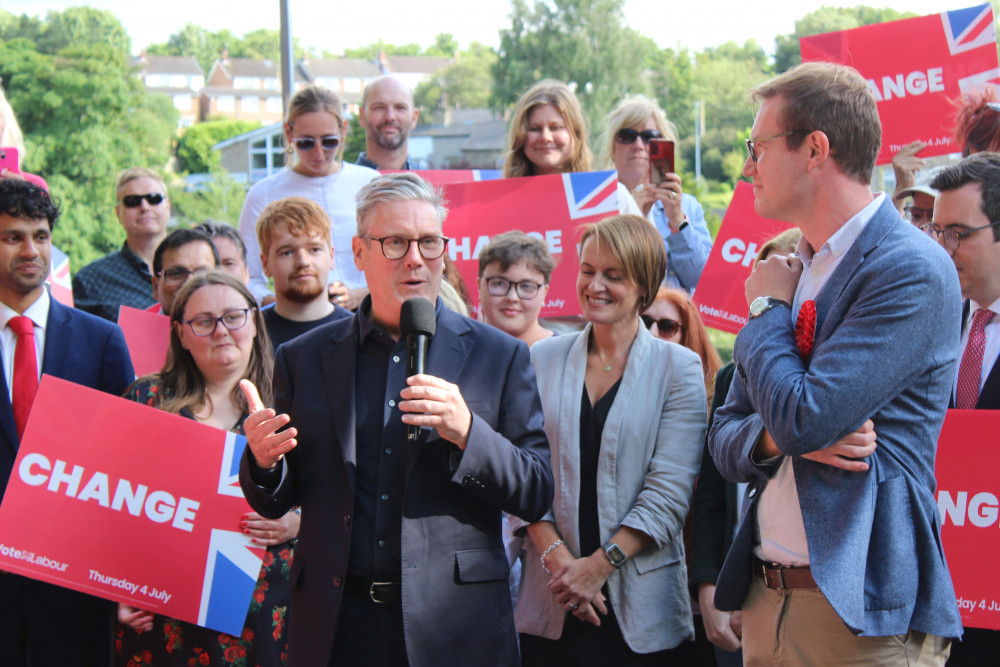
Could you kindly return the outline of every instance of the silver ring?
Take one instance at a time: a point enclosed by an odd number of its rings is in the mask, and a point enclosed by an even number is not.
[[[644,184],[640,184],[635,188],[634,192],[639,192],[643,190],[644,188]]]
[[[671,200],[677,199],[676,198],[676,194],[674,191],[670,191],[669,196]]]
[[[580,604],[571,602],[572,603],[568,603],[568,606],[570,610],[575,611],[579,609]]]

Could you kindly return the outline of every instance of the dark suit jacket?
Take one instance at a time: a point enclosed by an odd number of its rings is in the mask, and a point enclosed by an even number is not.
[[[134,371],[121,330],[117,326],[97,317],[65,306],[52,299],[47,322],[42,373],[120,396],[134,379]],[[86,664],[99,664],[92,651],[102,651],[107,656],[103,664],[110,659],[110,625],[107,636],[89,637],[93,644],[74,645],[72,638],[78,634],[87,638],[85,633],[62,632],[62,624],[86,621],[86,616],[106,613],[110,624],[114,607],[112,603],[73,591],[11,575],[0,577],[0,607],[9,607],[19,604],[19,596],[43,597],[49,600],[45,613],[27,617],[26,622],[41,628],[40,632],[51,631],[55,641],[68,642],[67,651],[79,654]],[[4,373],[0,373],[0,493],[4,492],[13,468],[19,441]],[[0,646],[7,646],[16,629],[0,624],[0,633],[6,635],[0,642]],[[67,437],[71,437],[68,424]]]
[[[417,443],[400,443],[408,452],[402,523],[402,603],[406,648],[410,665],[474,664],[519,665],[507,579],[509,567],[501,537],[501,510],[533,522],[541,518],[552,504],[553,482],[539,396],[526,345],[493,328],[439,307],[437,330],[428,349],[427,373],[457,384],[473,416],[467,449],[457,458],[457,448],[427,428]],[[277,352],[274,385],[276,410],[291,415],[291,424],[298,429],[297,447],[286,456],[286,476],[272,493],[265,492],[250,479],[248,452],[244,454],[239,476],[250,506],[266,517],[279,517],[296,504],[302,505],[302,525],[291,574],[292,599],[289,638],[290,663],[299,667],[328,665],[347,569],[354,507],[356,451],[354,394],[358,323],[356,316],[328,324],[283,345]]]
[[[742,522],[718,580],[715,601],[719,610],[739,609],[750,582],[757,499],[778,466],[754,462],[751,452],[765,427],[785,456],[791,456],[814,579],[832,606],[853,633],[871,636],[901,635],[913,630],[949,637],[961,636],[961,622],[940,539],[940,518],[934,494],[936,446],[956,372],[959,349],[960,290],[954,266],[944,249],[900,218],[890,202],[885,200],[848,250],[816,298],[817,320],[814,351],[807,363],[799,357],[788,309],[776,308],[747,323],[736,339],[733,357],[738,367],[727,400],[717,414],[708,440],[715,462],[726,479],[749,482]],[[879,441],[866,472],[846,472],[800,456],[827,447],[858,428],[870,417]]]

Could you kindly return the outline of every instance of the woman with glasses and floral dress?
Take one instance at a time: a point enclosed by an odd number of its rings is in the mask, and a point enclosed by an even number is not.
[[[667,172],[662,181],[654,183],[649,154],[649,144],[652,139],[664,139],[674,142],[676,153],[677,135],[676,130],[655,101],[638,95],[621,101],[608,115],[606,125],[608,132],[603,144],[601,164],[617,168],[619,180],[631,193],[642,212],[656,227],[665,244],[667,255],[667,274],[664,282],[665,286],[682,289],[689,294],[693,293],[711,249],[712,239],[706,224],[703,208],[694,196],[683,192],[681,175]]]
[[[257,387],[265,404],[270,404],[273,355],[263,320],[251,293],[239,280],[227,273],[216,270],[194,275],[177,293],[172,310],[170,340],[167,359],[162,371],[137,379],[126,393],[126,398],[222,429],[241,433],[248,408],[238,382],[249,378]],[[277,667],[287,664],[286,624],[290,594],[288,579],[292,555],[292,541],[298,534],[299,516],[291,511],[279,520],[266,520],[250,511],[240,519],[240,530],[256,544],[267,548],[243,632],[236,637],[120,604],[116,646],[116,664],[125,666],[140,665],[172,666],[241,664]]]
[[[343,306],[354,310],[367,292],[364,276],[354,265],[351,242],[356,229],[356,213],[355,194],[378,174],[377,170],[341,161],[348,125],[342,114],[342,104],[337,95],[328,89],[313,85],[299,90],[290,101],[284,125],[286,151],[292,158],[290,166],[258,182],[248,191],[239,222],[239,228],[246,245],[251,291],[262,305],[273,301],[263,272],[256,232],[256,221],[263,210],[270,202],[292,196],[301,196],[316,202],[326,211],[331,221],[331,239],[335,253],[335,265],[330,274],[330,298]]]

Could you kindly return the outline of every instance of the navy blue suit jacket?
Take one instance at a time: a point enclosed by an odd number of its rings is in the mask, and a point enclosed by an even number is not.
[[[527,345],[493,328],[439,307],[436,332],[428,348],[426,373],[457,384],[473,416],[468,445],[456,461],[457,448],[427,428],[416,443],[400,443],[407,451],[402,523],[402,604],[406,648],[410,665],[474,664],[519,665],[508,584],[509,567],[501,535],[501,510],[533,522],[539,520],[552,505],[553,481],[540,401]],[[274,390],[276,411],[291,415],[291,425],[298,429],[297,447],[285,457],[286,475],[274,493],[261,490],[250,477],[248,451],[241,462],[240,481],[248,502],[261,515],[277,519],[297,503],[302,507],[302,524],[291,575],[292,596],[288,646],[291,665],[327,667],[347,570],[354,508],[356,452],[355,366],[359,322],[356,316],[324,325],[281,346],[276,355]]]
[[[764,427],[785,455],[794,457],[794,471],[813,576],[834,609],[853,632],[873,636],[904,634],[911,629],[947,637],[961,636],[961,623],[941,543],[934,474],[936,445],[957,368],[961,295],[953,263],[941,247],[902,219],[887,200],[865,227],[817,297],[817,330],[812,358],[806,363],[798,355],[789,310],[775,307],[747,324],[736,339],[734,358],[738,370],[724,406],[717,412],[708,442],[721,474],[732,481],[749,481],[742,523],[718,580],[715,605],[724,610],[739,609],[750,581],[757,498],[777,467],[754,463],[751,452]],[[858,428],[870,417],[878,439],[867,473],[847,472],[800,457],[828,446]]]

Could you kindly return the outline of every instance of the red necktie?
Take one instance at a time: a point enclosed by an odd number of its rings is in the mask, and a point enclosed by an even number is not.
[[[989,310],[980,308],[974,313],[969,331],[968,341],[962,359],[959,371],[956,398],[956,407],[960,409],[974,409],[979,398],[982,368],[985,346],[985,337],[984,328],[994,317],[995,313]]]
[[[12,391],[12,405],[19,439],[22,436],[38,386],[38,375],[33,323],[30,318],[23,316],[17,316],[9,319],[9,325],[18,338],[14,356]]]

